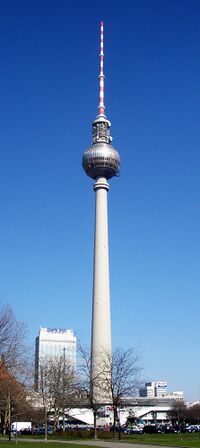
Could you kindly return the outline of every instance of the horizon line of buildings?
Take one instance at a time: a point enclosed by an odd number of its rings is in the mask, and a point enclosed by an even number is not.
[[[76,369],[76,351],[77,339],[72,329],[54,328],[40,327],[39,333],[35,341],[35,389],[37,390],[39,385],[40,367],[43,361],[55,359],[64,355],[67,361],[71,363],[74,369]],[[182,391],[175,391],[171,393],[167,393],[167,381],[151,381],[146,383],[138,389],[139,398],[144,398],[151,399],[155,398],[160,399],[164,398],[167,399],[184,400],[184,395]]]
[[[182,391],[168,393],[167,388],[167,381],[151,381],[145,383],[138,391],[138,396],[132,397],[124,397],[123,404],[120,410],[120,418],[121,424],[124,424],[128,416],[134,415],[140,420],[141,418],[144,422],[149,423],[156,421],[161,422],[167,421],[169,411],[174,401],[184,401],[184,396]],[[40,327],[39,333],[36,338],[35,349],[35,391],[39,393],[40,377],[40,367],[44,361],[46,362],[60,358],[64,355],[67,362],[69,361],[75,369],[77,364],[76,357],[77,338],[74,334],[72,329],[50,328],[44,328]],[[93,419],[92,412],[83,402],[83,407],[72,409],[68,412],[68,416],[81,421],[86,424],[93,424]],[[107,406],[100,413],[103,417],[98,419],[100,425],[104,425],[111,424],[112,418],[112,406]]]

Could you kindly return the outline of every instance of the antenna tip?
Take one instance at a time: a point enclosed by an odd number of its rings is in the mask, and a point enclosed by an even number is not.
[[[103,20],[102,22],[101,20],[100,25],[103,26],[104,24]]]

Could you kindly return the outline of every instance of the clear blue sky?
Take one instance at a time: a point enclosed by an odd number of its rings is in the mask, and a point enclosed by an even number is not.
[[[121,177],[110,181],[109,204],[110,257],[113,345],[126,348],[138,346],[146,380],[168,380],[168,390],[183,390],[188,401],[200,399],[200,359],[199,354],[200,324],[200,68],[200,2],[196,0],[113,0],[100,2],[60,0],[2,0],[0,6],[0,206],[1,210],[0,233],[0,298],[2,303],[10,303],[19,319],[27,322],[30,341],[33,345],[40,326],[73,328],[87,344],[90,338],[94,210],[93,182],[84,174],[81,164],[82,154],[91,141],[91,122],[96,117],[98,101],[99,41],[99,22],[103,19],[105,26],[106,113],[112,124],[113,143],[120,152],[122,161]]]

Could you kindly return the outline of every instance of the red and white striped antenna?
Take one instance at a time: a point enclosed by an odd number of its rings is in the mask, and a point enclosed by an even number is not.
[[[104,77],[105,79],[104,72],[104,23],[102,22],[100,22],[100,65],[99,84],[99,104],[98,108],[99,112],[98,116],[103,116],[105,117],[104,95]]]

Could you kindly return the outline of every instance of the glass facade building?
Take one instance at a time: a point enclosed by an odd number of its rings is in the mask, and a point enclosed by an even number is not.
[[[40,366],[43,361],[47,362],[53,360],[59,359],[60,357],[65,356],[67,361],[71,361],[70,362],[74,369],[76,368],[76,338],[73,333],[73,331],[68,329],[52,328],[40,328],[39,334],[36,338],[35,353],[35,388],[37,391],[38,386]]]

